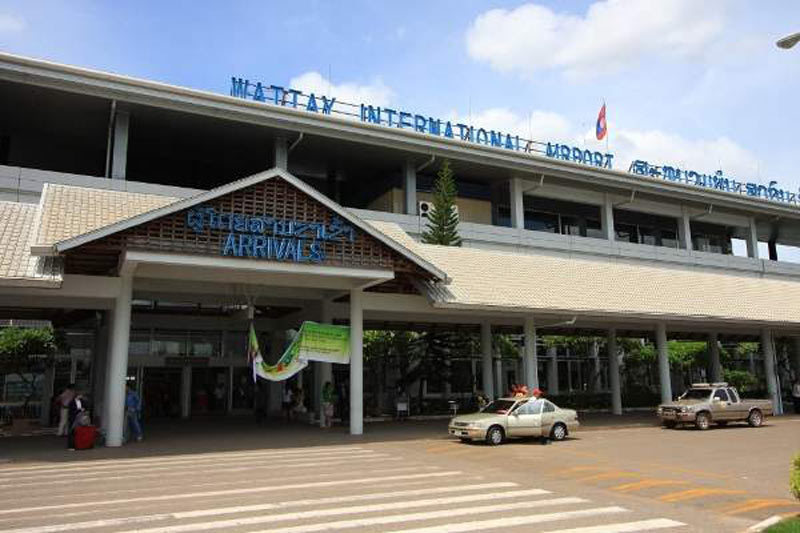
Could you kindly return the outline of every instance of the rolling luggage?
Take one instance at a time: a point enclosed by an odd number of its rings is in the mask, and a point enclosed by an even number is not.
[[[86,426],[79,426],[74,429],[74,436],[75,448],[78,450],[94,448],[96,436],[96,426],[90,425]]]

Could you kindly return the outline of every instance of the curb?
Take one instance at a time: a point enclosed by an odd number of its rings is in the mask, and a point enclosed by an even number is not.
[[[779,515],[775,515],[752,526],[745,531],[750,532],[760,532],[765,530],[769,527],[776,524],[785,518],[785,516]]]

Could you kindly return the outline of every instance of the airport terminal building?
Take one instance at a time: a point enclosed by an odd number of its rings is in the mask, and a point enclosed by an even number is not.
[[[481,350],[468,364],[476,390],[495,397],[514,381],[549,389],[576,388],[591,369],[603,369],[600,387],[611,395],[613,412],[621,413],[618,337],[653,338],[658,349],[660,397],[672,399],[674,382],[667,356],[667,339],[697,339],[709,342],[709,380],[720,380],[719,342],[747,340],[761,343],[757,369],[777,407],[787,378],[778,367],[774,339],[792,339],[794,372],[800,372],[800,265],[779,258],[783,246],[800,246],[800,203],[795,192],[716,172],[681,169],[666,162],[639,161],[620,169],[612,154],[538,140],[405,111],[358,104],[233,76],[229,94],[218,94],[0,53],[0,320],[49,321],[67,330],[71,348],[44,380],[44,397],[71,381],[93,391],[111,446],[122,444],[125,383],[139,387],[151,409],[184,417],[214,409],[228,412],[252,409],[252,399],[238,392],[252,377],[245,354],[250,309],[264,349],[274,359],[283,351],[288,333],[305,320],[350,325],[350,365],[314,364],[302,372],[312,410],[319,407],[319,385],[334,378],[347,384],[351,433],[363,432],[364,400],[363,331],[374,329],[452,329],[479,335]],[[421,244],[433,179],[444,159],[450,161],[457,182],[460,248]],[[607,337],[608,353],[566,354],[537,345],[537,337],[556,334]],[[493,332],[511,333],[520,339],[518,360],[499,359],[491,346]],[[280,409],[281,383],[269,386],[270,409]]]

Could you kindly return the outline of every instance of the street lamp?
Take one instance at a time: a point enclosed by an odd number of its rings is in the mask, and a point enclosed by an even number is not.
[[[783,38],[777,41],[776,44],[779,47],[783,49],[789,49],[795,46],[800,40],[800,32],[798,32]]]

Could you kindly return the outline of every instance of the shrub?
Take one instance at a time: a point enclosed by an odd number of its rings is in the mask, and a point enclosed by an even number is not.
[[[758,384],[758,380],[754,375],[747,371],[725,369],[723,373],[724,380],[737,389],[742,394],[753,393]]]
[[[792,468],[790,474],[790,489],[796,498],[800,501],[800,453],[798,453],[793,460]]]

